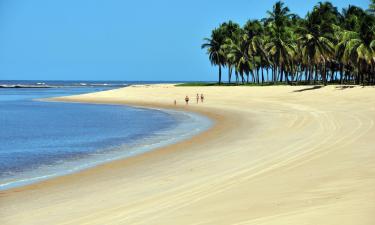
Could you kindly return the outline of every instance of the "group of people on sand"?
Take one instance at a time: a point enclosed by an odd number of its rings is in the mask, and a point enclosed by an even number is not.
[[[197,92],[196,97],[196,103],[198,104],[200,99],[201,103],[205,102],[204,101],[204,95],[202,94],[199,95]],[[190,96],[186,95],[185,100],[186,105],[190,104],[189,103],[190,98],[188,97]],[[177,103],[176,99],[175,101],[174,99],[174,105],[178,104]]]

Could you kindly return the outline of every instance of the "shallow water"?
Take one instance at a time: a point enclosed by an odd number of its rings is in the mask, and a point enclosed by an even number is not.
[[[210,120],[194,114],[162,110],[156,110],[131,107],[120,105],[103,105],[34,101],[32,99],[77,94],[110,89],[112,87],[92,87],[78,88],[71,87],[67,88],[29,89],[0,89],[0,190],[31,183],[51,177],[73,172],[108,161],[120,158],[127,157],[187,138],[208,128],[211,124]]]

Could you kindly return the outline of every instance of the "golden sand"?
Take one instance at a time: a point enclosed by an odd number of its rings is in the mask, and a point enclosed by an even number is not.
[[[142,106],[164,107],[199,112],[217,121],[213,128],[192,139],[134,157],[109,163],[74,174],[56,178],[20,188],[0,192],[0,224],[52,225],[105,225],[118,224],[139,225],[144,224],[173,225],[248,225],[375,225],[375,88],[347,87],[330,86],[321,88],[276,86],[272,87],[177,87],[165,85],[141,85],[108,91],[63,98],[58,100],[83,102],[128,104]],[[203,93],[206,99],[204,104],[195,104],[196,93]],[[192,99],[190,106],[185,106],[183,100],[186,94]],[[177,106],[172,105],[176,98]]]

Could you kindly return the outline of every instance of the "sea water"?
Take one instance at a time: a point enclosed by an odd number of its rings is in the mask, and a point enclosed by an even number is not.
[[[192,136],[207,129],[211,126],[211,121],[204,117],[195,114],[166,110],[139,108],[120,105],[107,105],[34,101],[35,99],[93,92],[117,88],[120,84],[92,85],[88,82],[76,82],[72,85],[61,82],[66,85],[60,85],[53,88],[0,88],[0,190],[24,185],[40,181],[48,178],[71,173],[109,161],[136,155]]]

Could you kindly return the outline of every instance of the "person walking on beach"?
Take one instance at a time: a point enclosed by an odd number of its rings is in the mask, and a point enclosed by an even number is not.
[[[186,95],[185,99],[186,105],[188,105],[189,99],[190,98]]]
[[[177,101],[175,99],[174,101],[174,105],[176,106],[177,105]]]
[[[199,101],[199,97],[200,99],[198,92],[196,95],[196,102],[198,105]]]
[[[203,93],[202,95],[201,93],[200,100],[201,98],[201,103],[203,103],[204,99]]]

